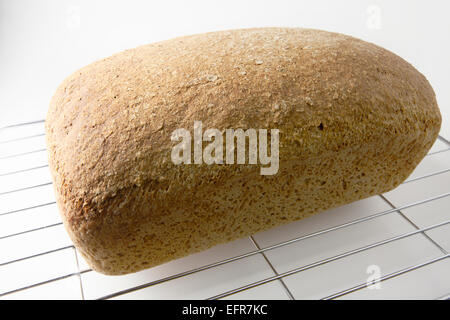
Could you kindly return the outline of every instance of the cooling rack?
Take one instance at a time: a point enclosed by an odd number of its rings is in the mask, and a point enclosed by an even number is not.
[[[7,126],[0,129],[0,299],[7,299],[184,299],[357,299],[404,298],[450,299],[450,142],[440,136],[429,153],[410,177],[393,191],[366,199],[226,244],[131,275],[111,277],[101,275],[90,269],[66,235],[56,207],[47,161],[43,120]]]

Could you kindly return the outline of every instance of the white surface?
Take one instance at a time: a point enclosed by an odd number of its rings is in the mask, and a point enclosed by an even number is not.
[[[260,0],[192,1],[115,1],[43,0],[39,1],[25,0],[2,0],[0,4],[0,106],[0,126],[11,123],[44,118],[49,101],[58,84],[71,73],[84,65],[122,50],[140,45],[183,35],[226,29],[271,26],[308,27],[349,34],[382,46],[396,53],[411,63],[428,78],[436,92],[444,122],[442,136],[450,139],[450,65],[448,58],[450,54],[450,20],[448,16],[450,2],[446,0],[425,1],[421,0],[347,0],[343,1],[329,0],[302,1],[286,0],[266,1]]]
[[[0,299],[42,298],[55,299],[94,299],[155,281],[229,258],[255,251],[256,247],[249,238],[217,246],[205,251],[130,275],[112,277],[93,272],[73,248],[63,228],[54,200],[52,186],[48,185],[8,193],[4,192],[49,182],[48,167],[7,175],[11,171],[45,164],[45,152],[36,152],[42,156],[35,158],[26,155],[2,158],[4,154],[12,155],[30,150],[39,150],[45,147],[43,138],[34,138],[9,142],[5,141],[43,132],[43,123],[1,131],[0,148]],[[116,297],[120,299],[159,299],[208,298],[300,267],[304,267],[386,239],[450,220],[450,196],[387,214],[348,227],[323,233],[285,246],[266,251],[267,262],[260,253],[229,263],[157,284]],[[450,223],[438,228],[421,233],[353,254],[283,278],[283,283],[278,279],[227,297],[233,299],[288,299],[287,289],[295,299],[313,299],[327,296],[366,282],[370,275],[366,272],[371,265],[379,268],[381,276],[439,257],[450,250]],[[257,245],[263,248],[392,209],[390,205],[379,196],[375,196],[254,235]],[[359,298],[420,298],[433,299],[450,293],[450,258],[380,283],[380,289],[365,289],[340,297],[344,299]],[[439,139],[406,183],[383,196],[398,207],[450,192],[450,171],[442,172],[450,168],[450,146]],[[34,208],[30,207],[47,202],[51,204]],[[8,214],[9,210],[29,209]]]

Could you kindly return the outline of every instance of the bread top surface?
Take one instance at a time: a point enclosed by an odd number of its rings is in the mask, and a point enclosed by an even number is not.
[[[75,202],[80,210],[89,202],[89,209],[79,213],[65,212],[65,216],[78,214],[84,218],[123,190],[150,184],[161,189],[157,196],[162,197],[167,190],[193,190],[206,183],[215,184],[236,172],[236,166],[216,165],[203,167],[208,179],[188,173],[198,170],[198,166],[176,166],[171,163],[170,151],[175,143],[169,140],[174,129],[185,128],[192,131],[194,121],[202,121],[204,129],[253,128],[280,128],[280,166],[290,159],[301,159],[344,147],[349,144],[379,139],[384,135],[413,135],[430,129],[439,130],[441,119],[433,90],[424,76],[398,56],[378,46],[344,35],[316,30],[293,28],[260,28],[217,32],[183,37],[142,46],[122,52],[84,67],[70,76],[60,85],[51,101],[46,121],[47,140],[51,170],[61,200]],[[258,165],[247,170],[260,170]]]

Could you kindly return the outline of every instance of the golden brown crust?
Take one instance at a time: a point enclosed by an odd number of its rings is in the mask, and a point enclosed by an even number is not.
[[[436,138],[440,128],[441,118],[433,90],[424,76],[401,58],[375,45],[344,35],[314,30],[291,28],[263,28],[217,32],[178,38],[131,49],[86,66],[69,77],[59,86],[51,102],[46,122],[47,141],[57,200],[66,228],[74,242],[94,269],[109,274],[133,272],[227,241],[307,216],[313,213],[392,189],[407,177],[424,156]],[[173,165],[170,159],[170,151],[174,144],[170,139],[172,131],[179,128],[192,129],[196,120],[203,122],[204,128],[280,128],[280,171],[274,176],[259,176],[259,165]]]

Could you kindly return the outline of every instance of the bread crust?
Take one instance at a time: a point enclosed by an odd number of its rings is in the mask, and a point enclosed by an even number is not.
[[[425,77],[403,59],[380,47],[345,35],[316,30],[293,28],[261,28],[216,32],[177,38],[124,51],[86,66],[65,79],[52,98],[46,121],[47,146],[57,202],[66,228],[75,245],[93,269],[106,274],[124,274],[157,265],[221,243],[242,237],[334,207],[393,189],[407,177],[430,149],[440,130],[441,118],[433,90]],[[178,128],[192,129],[194,121],[202,121],[204,128],[228,129],[275,128],[280,130],[279,171],[275,176],[261,176],[256,165],[174,165],[171,161],[171,133]]]

